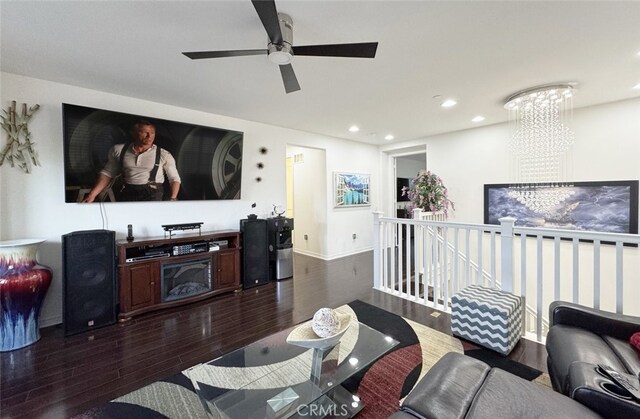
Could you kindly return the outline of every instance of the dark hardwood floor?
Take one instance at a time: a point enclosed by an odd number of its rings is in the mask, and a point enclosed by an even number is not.
[[[0,415],[4,418],[63,418],[78,414],[164,377],[168,376],[306,320],[320,307],[335,307],[359,299],[450,334],[450,315],[431,316],[432,309],[372,289],[372,253],[368,252],[331,261],[326,261],[295,254],[294,278],[180,307],[139,316],[128,322],[110,326],[87,333],[65,338],[61,326],[43,328],[41,341],[25,348],[0,354]],[[546,352],[543,346],[523,339],[508,357],[546,372]]]

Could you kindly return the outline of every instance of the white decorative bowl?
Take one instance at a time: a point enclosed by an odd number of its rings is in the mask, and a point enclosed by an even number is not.
[[[304,323],[292,330],[286,339],[287,343],[307,348],[313,348],[322,349],[334,346],[344,334],[350,326],[351,316],[350,314],[338,314],[340,322],[340,329],[334,334],[325,338],[321,338],[313,331],[312,326],[313,320]]]

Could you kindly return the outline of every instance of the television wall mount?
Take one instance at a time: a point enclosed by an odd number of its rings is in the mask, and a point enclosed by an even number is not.
[[[198,229],[198,235],[201,235],[201,227],[204,222],[194,222],[190,223],[174,224],[162,225],[165,232],[164,237],[166,238],[167,233],[169,233],[169,238],[172,238],[172,235],[177,231],[193,230]]]

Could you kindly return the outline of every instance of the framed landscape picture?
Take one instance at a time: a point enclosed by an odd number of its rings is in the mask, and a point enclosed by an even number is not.
[[[348,173],[340,172],[334,172],[334,195],[333,199],[335,208],[346,208],[368,206],[370,205],[370,174],[364,174]]]
[[[626,181],[578,182],[574,182],[572,186],[565,187],[568,197],[554,207],[552,213],[544,214],[533,211],[519,201],[510,193],[513,189],[507,184],[492,184],[484,185],[484,224],[500,224],[498,220],[503,217],[509,216],[517,219],[516,226],[619,233],[638,234],[638,194],[639,180]]]

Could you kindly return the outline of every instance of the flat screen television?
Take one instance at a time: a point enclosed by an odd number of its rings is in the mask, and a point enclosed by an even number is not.
[[[143,120],[151,122],[155,127],[156,135],[154,144],[170,152],[176,162],[176,166],[181,179],[181,185],[177,200],[217,200],[240,199],[241,185],[243,132],[167,120],[141,115],[136,115],[63,103],[63,143],[66,202],[81,202],[96,182],[97,176],[107,162],[110,149],[117,144],[125,144],[131,142],[131,129],[137,121]],[[107,190],[95,202],[114,202],[118,200],[117,195]],[[165,199],[170,188],[165,187]]]

